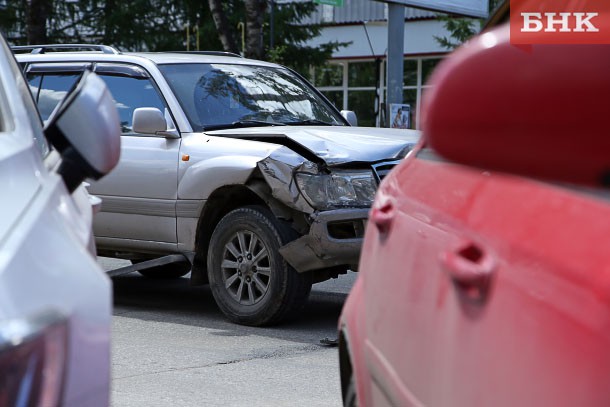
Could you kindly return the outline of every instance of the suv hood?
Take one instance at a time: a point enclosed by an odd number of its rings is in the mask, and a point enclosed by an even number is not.
[[[420,132],[415,130],[341,126],[272,126],[209,131],[204,133],[211,136],[249,139],[287,146],[309,160],[316,161],[315,156],[330,165],[352,162],[374,162],[387,159],[402,158],[405,147],[412,147],[420,139]]]

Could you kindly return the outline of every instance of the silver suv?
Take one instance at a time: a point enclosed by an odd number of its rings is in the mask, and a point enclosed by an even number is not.
[[[114,274],[136,270],[147,276],[178,277],[191,271],[192,284],[209,283],[217,304],[230,320],[247,325],[274,324],[298,313],[308,296],[313,284],[357,268],[365,222],[379,180],[408,153],[419,137],[416,131],[355,127],[354,112],[340,112],[299,74],[282,66],[223,53],[121,53],[107,46],[49,45],[23,48],[18,56],[44,119],[82,70],[91,69],[104,79],[116,101],[123,129],[121,163],[106,179],[91,186],[91,191],[103,198],[103,208],[93,226],[100,255],[130,259],[135,264]]]
[[[98,178],[112,169],[119,159],[120,139],[118,116],[114,103],[103,81],[94,74],[84,72],[62,104],[57,106],[44,129],[26,81],[4,40],[0,35],[0,184],[2,189],[0,230],[0,406],[107,406],[109,402],[110,364],[111,283],[96,261],[91,228],[92,204],[81,182],[88,177]],[[87,127],[93,128],[90,132],[82,134]]]

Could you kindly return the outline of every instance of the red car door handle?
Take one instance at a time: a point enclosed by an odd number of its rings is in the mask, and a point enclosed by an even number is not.
[[[481,246],[473,242],[468,242],[461,245],[456,249],[448,251],[444,253],[441,260],[444,269],[455,284],[456,288],[466,293],[472,299],[484,299],[486,295],[493,275],[497,267],[495,256],[488,252],[483,250]]]
[[[388,232],[395,216],[396,208],[394,199],[387,197],[376,204],[371,210],[370,216],[371,220],[376,226],[380,233],[384,234]]]

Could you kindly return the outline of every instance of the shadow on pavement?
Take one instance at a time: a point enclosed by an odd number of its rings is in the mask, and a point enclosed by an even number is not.
[[[114,315],[132,318],[202,327],[214,330],[211,334],[222,336],[240,336],[253,335],[275,337],[293,341],[319,344],[319,341],[327,337],[332,338],[336,336],[337,321],[346,298],[346,293],[353,278],[349,278],[347,289],[337,290],[321,288],[319,284],[314,286],[308,302],[297,319],[274,327],[256,328],[237,325],[226,320],[214,301],[211,291],[208,286],[191,286],[187,277],[170,280],[149,279],[134,273],[113,279],[114,297]]]

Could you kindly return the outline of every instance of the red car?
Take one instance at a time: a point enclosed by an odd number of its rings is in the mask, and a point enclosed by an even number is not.
[[[508,26],[480,35],[443,62],[432,78],[433,90],[427,94],[422,142],[382,182],[369,218],[360,265],[360,274],[344,307],[339,326],[341,374],[345,405],[367,406],[610,406],[610,45],[536,45],[521,48],[510,45]]]

